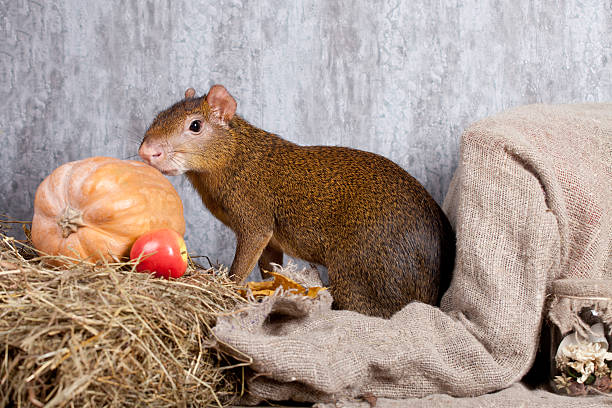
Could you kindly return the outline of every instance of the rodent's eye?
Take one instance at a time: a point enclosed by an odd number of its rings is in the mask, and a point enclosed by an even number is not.
[[[197,120],[195,120],[191,122],[189,129],[193,132],[199,132],[201,129],[201,121]]]

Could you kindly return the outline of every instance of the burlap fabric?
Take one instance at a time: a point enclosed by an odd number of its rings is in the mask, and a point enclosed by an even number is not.
[[[544,390],[531,390],[518,382],[510,387],[497,392],[475,397],[455,397],[444,394],[436,394],[424,397],[419,399],[415,398],[407,400],[397,400],[385,398],[368,399],[369,401],[342,400],[332,403],[316,403],[313,408],[371,408],[373,402],[376,408],[507,408],[601,408],[612,406],[612,399],[604,397],[571,397],[553,394]]]
[[[253,359],[247,378],[249,404],[265,400],[286,400],[328,402],[374,395],[382,402],[441,394],[457,397],[473,397],[507,388],[519,381],[529,369],[536,353],[547,296],[555,279],[612,279],[612,104],[536,106],[519,107],[478,122],[467,129],[462,138],[459,164],[443,206],[457,233],[457,254],[453,280],[439,308],[416,302],[410,304],[388,320],[363,316],[352,312],[330,310],[330,296],[325,294],[313,301],[293,296],[277,296],[235,315],[220,318],[215,329],[220,349],[230,353],[248,355]],[[534,395],[529,407],[542,401],[542,395]],[[593,397],[597,404],[610,403],[606,397]],[[447,396],[437,396],[442,407]],[[473,398],[474,405],[489,405]],[[493,398],[500,393],[478,398]]]

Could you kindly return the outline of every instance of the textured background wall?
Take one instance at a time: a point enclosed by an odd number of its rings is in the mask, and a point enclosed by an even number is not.
[[[433,2],[428,0],[360,2],[349,1],[197,0],[122,1],[44,0],[0,0],[0,212],[18,219],[31,219],[35,188],[50,171],[65,162],[99,154],[123,158],[135,155],[140,139],[155,113],[182,97],[185,88],[192,86],[202,94],[214,83],[223,83],[238,100],[238,112],[253,124],[302,144],[344,145],[373,151],[393,159],[420,180],[438,201],[442,201],[457,161],[458,141],[462,130],[471,122],[511,106],[536,102],[555,103],[612,100],[612,2],[599,0],[534,1],[462,0]],[[229,264],[233,255],[234,235],[211,216],[183,177],[171,179],[183,197],[188,225],[186,237],[191,250]]]

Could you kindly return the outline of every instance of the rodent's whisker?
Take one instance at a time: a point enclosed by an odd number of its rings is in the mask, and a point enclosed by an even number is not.
[[[173,149],[174,154],[175,153],[188,154],[197,154],[202,155],[203,153],[203,152],[196,150],[185,150]]]
[[[201,157],[206,158],[205,152],[199,149],[182,149],[174,147],[173,150],[174,153],[178,153],[183,155],[192,156],[197,156]]]
[[[143,136],[143,135],[136,132],[132,130],[118,126],[119,125],[117,125],[112,126],[116,129],[127,133],[127,140],[134,143],[140,144],[142,140]],[[121,134],[116,134],[117,139],[118,138],[124,138]]]
[[[167,146],[171,148],[176,151],[176,150],[186,148],[184,147],[189,147],[193,146],[193,142],[189,140],[186,140],[181,143],[174,145],[167,144]]]
[[[169,161],[173,164],[178,168],[185,168],[185,162],[181,157],[177,157],[175,154],[171,154],[170,156],[169,154]]]

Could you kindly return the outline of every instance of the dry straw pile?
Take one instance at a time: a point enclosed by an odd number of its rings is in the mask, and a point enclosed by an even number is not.
[[[0,223],[0,406],[70,407],[137,406],[159,407],[220,405],[231,402],[231,396],[240,394],[239,370],[228,369],[237,362],[229,362],[208,347],[212,335],[210,329],[218,315],[228,313],[242,300],[224,271],[213,268],[206,270],[191,268],[183,278],[171,281],[156,279],[148,275],[130,271],[130,264],[102,265],[80,265],[65,269],[50,268],[29,248],[7,235],[7,223]]]

